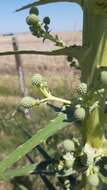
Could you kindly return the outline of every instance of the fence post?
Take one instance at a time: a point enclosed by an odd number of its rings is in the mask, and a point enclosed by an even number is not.
[[[16,66],[18,74],[19,80],[19,86],[21,94],[21,96],[26,96],[28,93],[25,83],[24,71],[22,62],[21,57],[19,54],[16,54],[15,57],[16,62]],[[12,39],[13,50],[16,51],[19,49],[17,40],[15,36],[13,36]]]

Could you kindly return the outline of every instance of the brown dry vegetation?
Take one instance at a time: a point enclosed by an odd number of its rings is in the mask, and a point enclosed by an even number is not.
[[[67,68],[67,66],[65,58],[62,55],[61,57],[59,56],[56,57],[52,56],[51,57],[47,56],[35,55],[23,55],[21,56],[22,58],[23,64],[27,73],[31,71],[35,71],[33,72],[40,70],[41,72],[45,70],[46,71],[50,72],[52,71],[56,73],[56,71],[65,71]],[[38,39],[31,35],[31,34],[26,33],[24,34],[19,34],[18,33],[17,38],[19,45],[19,49],[26,49],[45,50],[50,50],[55,48],[53,43],[46,41],[46,43],[43,43],[41,39]],[[15,72],[16,71],[15,66],[15,61],[14,56],[2,56],[4,57],[0,57],[0,73],[10,73],[14,74]],[[66,43],[67,45],[70,44],[80,44],[81,42],[81,34],[80,32],[76,33],[72,33],[66,32],[68,33],[58,33],[58,34],[62,40],[63,39]],[[0,40],[0,51],[13,50],[11,36],[2,37],[1,35]],[[12,73],[13,71],[14,73]]]
[[[62,56],[51,56],[31,55],[21,55],[21,58],[23,63],[26,79],[29,88],[30,79],[29,81],[30,76],[35,73],[40,73],[47,77],[46,78],[49,82],[49,86],[55,87],[55,88],[63,83],[64,83],[70,87],[70,88],[74,87],[78,79],[78,73],[74,68],[70,68],[67,62],[66,57]],[[3,56],[1,57],[0,58],[0,89],[4,88],[3,89],[5,92],[5,89],[11,89],[11,85],[12,86],[14,93],[11,92],[10,95],[15,94],[17,94],[18,84],[16,67],[15,60],[14,56]],[[25,34],[17,34],[16,36],[18,41],[19,47],[19,49],[26,49],[47,50],[51,50],[55,48],[53,43],[46,41],[46,43],[43,43],[41,39],[38,39],[28,33],[23,33]],[[66,32],[68,33],[58,33],[58,34],[62,40],[63,39],[67,45],[70,44],[81,44],[81,34],[80,32],[74,33]],[[2,51],[13,50],[12,43],[12,36],[0,36],[0,51]]]

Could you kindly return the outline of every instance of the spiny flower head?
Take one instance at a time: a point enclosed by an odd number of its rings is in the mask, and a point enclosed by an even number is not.
[[[40,87],[44,82],[43,77],[39,74],[34,74],[32,77],[32,85],[35,86]]]
[[[34,14],[39,15],[39,11],[37,7],[33,6],[32,6],[29,12],[30,14]]]
[[[20,105],[27,109],[31,108],[36,105],[39,105],[40,101],[35,99],[36,98],[34,98],[27,96],[28,97],[24,97],[21,101]]]
[[[47,15],[47,17],[44,17],[43,21],[46,25],[50,24],[50,19]]]
[[[84,108],[82,107],[80,106],[82,105],[76,105],[74,113],[74,117],[78,120],[84,120],[86,115],[86,112]]]
[[[79,88],[78,86],[77,92],[81,95],[86,95],[87,93],[87,84],[85,83],[80,83]]]
[[[27,15],[26,21],[28,25],[35,25],[36,23],[36,26],[39,22],[39,19],[37,15],[32,13],[32,15],[31,13],[28,17]]]
[[[73,141],[74,140],[67,139],[63,141],[63,145],[64,149],[68,152],[75,151],[75,145]]]

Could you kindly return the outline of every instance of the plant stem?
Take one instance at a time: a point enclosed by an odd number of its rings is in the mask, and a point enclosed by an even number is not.
[[[71,101],[60,98],[50,95],[48,96],[50,97],[40,100],[40,103],[44,103],[48,101],[56,101],[61,102],[65,104],[69,104],[70,106],[71,102]]]
[[[83,46],[86,46],[89,50],[86,55],[85,57],[80,64],[81,64],[82,74],[82,81],[87,82],[88,85],[90,89],[92,88],[97,89],[99,86],[99,74],[100,70],[98,70],[98,67],[107,67],[107,21],[107,17],[103,16],[100,14],[96,14],[96,5],[95,0],[85,0],[83,4],[83,13],[84,11],[83,19]],[[93,109],[93,110],[87,117],[83,123],[83,136],[85,143],[89,143],[92,147],[98,148],[102,146],[104,141],[104,133],[102,127],[102,120],[101,118],[103,117],[99,107],[97,107]],[[90,96],[90,100],[93,104],[96,100],[92,100]]]
[[[70,106],[71,102],[71,101],[63,99],[64,98],[59,98],[51,95],[48,99],[48,100],[53,101],[57,101],[61,102],[65,104],[69,104]]]

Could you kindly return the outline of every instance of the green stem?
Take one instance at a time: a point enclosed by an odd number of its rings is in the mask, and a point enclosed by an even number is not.
[[[83,3],[83,13],[84,11],[83,20],[83,47],[87,47],[88,51],[86,53],[84,57],[81,61],[82,76],[82,80],[83,82],[87,82],[89,88],[92,89],[90,88],[98,89],[100,85],[99,74],[100,70],[97,68],[103,67],[107,67],[107,16],[102,15],[100,11],[99,13],[96,6],[96,1],[94,0],[84,0]],[[99,107],[95,107],[87,117],[83,123],[83,137],[85,140],[85,144],[86,142],[88,143],[92,146],[96,148],[98,148],[102,146],[104,141],[104,133],[102,127],[102,112],[101,114]],[[90,96],[90,103],[94,104],[93,103],[97,100],[93,100]]]
[[[69,104],[70,106],[71,102],[71,101],[63,99],[64,98],[60,98],[50,95],[48,96],[50,97],[40,100],[40,103],[44,103],[48,101],[56,101],[61,102],[65,104]]]
[[[52,100],[53,101],[57,101],[61,102],[65,104],[69,104],[70,106],[71,102],[71,101],[63,99],[64,98],[60,98],[53,96],[51,96],[47,99],[51,101]]]
[[[45,39],[47,39],[55,43],[57,46],[65,48],[63,47],[67,47],[66,46],[63,41],[60,40],[55,38],[54,36],[49,33],[44,33],[46,34],[42,37]]]
[[[106,55],[107,49],[107,17],[100,15],[97,14],[93,11],[96,10],[96,6],[95,8],[94,5],[95,0],[85,0],[84,3],[84,9],[83,7],[84,15],[83,34],[83,46],[90,47],[90,51],[88,53],[86,57],[82,63],[82,80],[86,82],[87,81],[89,85],[92,85],[94,80],[94,82],[95,86],[98,85],[97,72],[97,67],[107,67],[107,53]]]
[[[37,164],[29,164],[31,165],[27,165],[21,168],[13,169],[15,170],[10,170],[4,173],[3,174],[1,178],[0,179],[1,180],[8,180],[14,178],[14,177],[25,176],[31,173],[35,170],[36,170]]]

